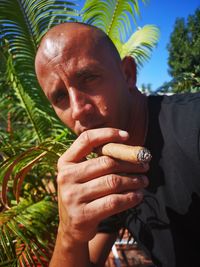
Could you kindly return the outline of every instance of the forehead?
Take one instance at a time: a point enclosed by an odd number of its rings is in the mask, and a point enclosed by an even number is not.
[[[43,66],[43,74],[47,74],[44,76],[49,76],[53,78],[60,75],[62,71],[66,76],[70,76],[75,73],[77,74],[82,71],[87,69],[91,71],[94,70],[102,70],[108,67],[111,64],[106,64],[106,61],[109,61],[108,58],[104,60],[102,59],[106,56],[102,55],[105,53],[97,53],[97,51],[88,45],[83,47],[74,43],[73,46],[66,45],[62,47],[58,45],[58,49],[56,49],[57,45],[53,45],[53,50],[52,48],[52,44],[49,45],[47,41],[47,47],[46,51],[45,51],[47,55],[44,54],[44,58],[45,58]]]
[[[108,45],[106,45],[104,41],[105,39],[92,32],[92,31],[86,28],[81,28],[73,29],[73,28],[68,32],[62,30],[53,33],[45,39],[42,45],[42,54],[46,60],[45,64],[51,61],[62,60],[62,59],[69,60],[72,58],[78,58],[82,56],[86,57],[90,57],[97,58],[99,54],[105,54],[109,55],[108,50]]]
[[[85,29],[76,29],[76,31],[67,32],[67,35],[64,30],[56,32],[47,36],[41,45],[36,62],[36,71],[39,82],[44,91],[52,82],[56,83],[62,80],[61,75],[68,76],[73,77],[70,75],[79,72],[83,73],[82,69],[93,70],[100,70],[111,74],[111,72],[116,74],[120,65],[118,60],[114,56],[111,50],[109,45],[106,44],[105,39],[100,37],[93,34],[89,30]]]
[[[47,38],[43,44],[42,48],[41,59],[40,69],[42,69],[43,76],[45,73],[49,74],[49,72],[54,70],[60,66],[61,66],[68,71],[75,68],[79,69],[88,66],[94,67],[99,65],[99,68],[109,68],[113,65],[117,65],[113,55],[108,47],[104,42],[98,41],[92,36],[88,36],[88,33],[77,32],[75,36],[67,36],[63,33],[58,34],[52,38]]]
[[[54,67],[60,65],[60,64],[66,67],[75,66],[80,66],[84,65],[88,63],[96,62],[97,63],[101,58],[94,48],[86,44],[83,45],[83,46],[75,42],[71,45],[72,43],[65,42],[65,46],[61,41],[55,41],[57,42],[53,43],[52,44],[50,40],[46,45],[44,52],[44,58],[45,66],[48,67]]]

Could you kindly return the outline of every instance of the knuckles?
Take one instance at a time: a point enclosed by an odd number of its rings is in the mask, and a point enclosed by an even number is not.
[[[115,211],[117,212],[125,210],[138,204],[141,200],[137,198],[135,192],[130,192],[122,196],[117,197],[112,195],[108,196],[105,202],[105,204],[104,209],[106,210],[113,211],[111,212]]]
[[[77,189],[75,187],[77,186],[71,186],[73,185],[67,187],[69,188],[61,195],[63,204],[67,207],[73,206],[74,207],[78,202]]]
[[[59,169],[58,168],[57,181],[58,185],[62,186],[63,185],[67,183],[68,184],[75,183],[73,182],[77,180],[75,179],[79,176],[79,172],[77,167],[75,166],[77,165],[71,164],[67,164],[69,165],[65,165],[65,167],[63,167]]]
[[[72,228],[79,229],[83,229],[84,227],[88,227],[91,222],[91,215],[92,215],[93,218],[92,223],[92,227],[94,227],[97,222],[96,222],[94,214],[89,214],[85,210],[85,205],[80,205],[79,207],[75,207],[71,208],[68,209],[68,215],[71,223],[70,224],[74,227]]]
[[[107,156],[102,156],[98,158],[99,163],[102,167],[104,169],[108,169],[109,172],[109,170],[112,171],[116,169],[116,165],[117,165],[115,161],[116,160],[114,160],[111,158]]]
[[[66,164],[66,162],[64,160],[64,155],[63,155],[58,159],[57,164],[57,169],[58,171],[63,168],[63,166],[67,165]]]
[[[89,135],[89,130],[87,131],[82,132],[78,138],[81,145],[82,143],[85,147],[86,143],[87,145],[91,143],[91,141]]]
[[[105,203],[105,209],[108,210],[114,210],[118,209],[121,205],[122,204],[119,198],[115,198],[111,196],[109,196],[108,195],[107,200]]]
[[[64,173],[62,172],[58,172],[57,177],[57,184],[59,185],[63,185],[64,184],[66,179]]]
[[[105,179],[106,179],[106,183],[109,189],[111,189],[111,191],[117,191],[121,189],[122,182],[120,177],[116,175],[112,174],[108,175],[107,175]]]

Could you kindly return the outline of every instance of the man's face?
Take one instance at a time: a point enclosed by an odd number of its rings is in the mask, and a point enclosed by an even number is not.
[[[37,69],[37,74],[40,84],[58,116],[63,122],[66,125],[78,135],[83,131],[94,128],[111,127],[128,130],[128,122],[130,114],[130,93],[126,81],[125,76],[122,70],[121,62],[115,59],[109,48],[105,46],[94,45],[94,41],[83,34],[76,31],[76,38],[63,39],[62,35],[54,41],[47,41],[44,50],[42,63]]]

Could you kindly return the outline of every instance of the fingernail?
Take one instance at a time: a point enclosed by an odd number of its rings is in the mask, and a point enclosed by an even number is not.
[[[142,178],[144,186],[148,186],[149,182],[147,177],[146,176],[142,176]]]
[[[138,191],[137,193],[136,191],[136,196],[138,199],[142,199],[143,197],[143,193]]]
[[[125,139],[129,137],[129,136],[128,132],[121,130],[120,129],[119,134],[122,138],[126,138]]]
[[[140,162],[140,167],[144,169],[144,170],[148,170],[149,166],[149,164],[147,163],[142,162],[141,164]]]
[[[135,183],[138,183],[139,179],[138,178],[134,178],[131,180]]]

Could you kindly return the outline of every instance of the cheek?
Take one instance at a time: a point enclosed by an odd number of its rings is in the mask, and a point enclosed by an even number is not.
[[[105,117],[106,117],[108,112],[109,112],[109,105],[108,101],[101,96],[96,96],[95,99],[96,100],[92,102],[95,103],[96,108],[98,111],[98,113]]]
[[[68,127],[72,129],[73,129],[74,125],[74,121],[71,117],[70,112],[66,110],[62,110],[57,108],[54,108],[55,111],[60,120]]]

